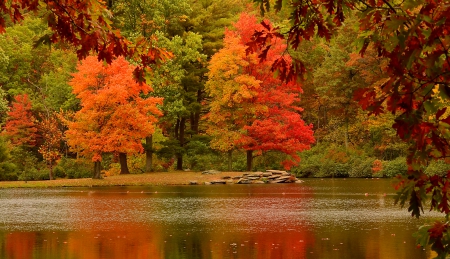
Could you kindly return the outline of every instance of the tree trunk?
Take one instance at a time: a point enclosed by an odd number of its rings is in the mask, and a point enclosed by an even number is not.
[[[176,170],[183,170],[183,159],[182,154],[178,154],[176,155],[177,161],[177,165]]]
[[[252,162],[253,156],[252,154],[253,150],[248,150],[246,151],[247,155],[247,171],[251,172],[252,170]]]
[[[101,162],[99,161],[95,161],[94,164],[94,170],[93,179],[102,179],[101,174]]]
[[[146,150],[145,148],[146,158],[145,171],[148,172],[152,172],[153,170],[152,161],[153,163],[153,148],[152,135],[151,135],[147,137],[146,138]]]
[[[130,173],[127,165],[127,154],[125,153],[119,153],[119,160],[121,168],[120,174],[128,174]]]
[[[230,171],[231,173],[232,169],[232,154],[233,150],[229,150],[228,153],[228,171]]]
[[[49,179],[52,180],[54,179],[53,174],[53,169],[52,162],[50,162],[49,171]]]
[[[348,144],[349,146],[348,139],[349,139],[348,134],[348,127],[349,121],[348,123],[348,118],[346,118],[345,123],[345,132],[344,134],[345,140],[344,144],[345,142],[345,150],[347,154],[348,151]]]
[[[184,140],[185,134],[184,135],[185,128],[186,118],[181,118],[179,122],[179,131],[178,138],[180,146],[180,150],[181,149],[183,148],[185,139]],[[182,153],[178,153],[176,154],[177,160],[177,165],[176,170],[183,170],[183,155]]]

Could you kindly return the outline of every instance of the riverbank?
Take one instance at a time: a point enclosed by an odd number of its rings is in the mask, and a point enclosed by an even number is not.
[[[203,174],[200,172],[193,172],[176,171],[172,172],[157,172],[141,174],[118,175],[106,177],[103,179],[93,179],[89,178],[77,179],[62,179],[39,181],[0,181],[0,188],[36,188],[59,187],[85,187],[108,186],[148,186],[171,185],[187,185],[191,182],[195,181],[201,184],[205,182],[209,182],[220,179],[225,176],[235,177],[242,175],[242,172],[220,172],[216,174]]]

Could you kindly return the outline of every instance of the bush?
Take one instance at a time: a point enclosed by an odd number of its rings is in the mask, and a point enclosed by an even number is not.
[[[18,180],[17,167],[15,164],[8,162],[4,162],[0,164],[0,181],[13,181]]]
[[[437,175],[442,176],[446,176],[446,175],[450,169],[450,164],[447,164],[445,161],[441,160],[435,160],[431,161],[424,171],[425,174],[429,176]]]
[[[353,159],[351,168],[350,169],[349,173],[349,177],[353,177],[358,178],[356,177],[365,178],[372,177],[372,165],[374,160],[375,162],[375,158],[360,158],[358,157]]]
[[[407,167],[406,158],[404,157],[397,157],[396,159],[389,161],[383,161],[382,164],[382,168],[379,172],[381,176],[388,177],[394,177],[399,174],[406,175],[407,171]]]
[[[30,167],[24,171],[19,175],[18,180],[27,181],[32,181],[49,180],[49,170],[47,169],[40,170],[34,167]],[[46,167],[42,167],[40,168],[44,168]]]
[[[64,176],[70,179],[81,178],[91,178],[93,175],[93,163],[90,161],[83,159],[75,159],[65,158],[66,157],[62,158],[54,169],[55,175]]]

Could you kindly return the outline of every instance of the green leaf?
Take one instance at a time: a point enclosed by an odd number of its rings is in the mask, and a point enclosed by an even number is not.
[[[416,239],[416,243],[422,246],[422,247],[426,247],[428,245],[429,239],[429,235],[428,230],[432,227],[429,225],[424,225],[420,227],[417,232],[416,231],[413,235]]]

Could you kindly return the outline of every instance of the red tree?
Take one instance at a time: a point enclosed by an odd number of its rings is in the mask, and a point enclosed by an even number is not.
[[[38,131],[35,118],[31,110],[31,103],[28,98],[28,94],[24,94],[15,96],[14,101],[9,112],[8,111],[8,116],[4,130],[4,134],[9,137],[10,141],[14,146],[27,147],[32,147],[37,145]]]
[[[252,170],[253,151],[263,151],[276,150],[287,154],[292,158],[283,162],[284,167],[288,169],[299,162],[298,152],[309,148],[314,141],[312,125],[306,126],[299,113],[303,110],[298,107],[299,98],[298,94],[302,91],[300,85],[294,82],[285,83],[274,76],[270,69],[270,64],[286,49],[286,45],[280,41],[273,45],[270,50],[262,50],[250,56],[245,56],[245,44],[251,37],[254,31],[262,26],[257,23],[256,17],[243,13],[238,21],[234,26],[235,31],[227,30],[225,38],[225,47],[211,58],[209,78],[207,88],[212,96],[211,111],[207,117],[211,123],[209,132],[218,139],[214,142],[221,142],[234,141],[234,146],[244,148],[247,152],[247,169]],[[225,148],[218,148],[224,151],[229,151],[232,146],[216,143],[212,143]],[[257,62],[257,55],[263,55],[267,58],[265,62]],[[224,127],[231,131],[235,134],[223,133]]]
[[[367,1],[307,0],[305,1],[293,1],[289,7],[293,12],[292,26],[286,35],[293,48],[297,48],[301,41],[310,39],[316,32],[321,37],[331,39],[334,26],[339,26],[346,20],[346,16],[355,14],[359,16],[361,34],[358,40],[361,56],[365,53],[369,45],[373,46],[379,56],[387,59],[389,64],[386,70],[387,79],[374,85],[358,91],[355,97],[363,108],[376,115],[388,111],[396,116],[393,126],[399,137],[409,145],[407,160],[408,166],[408,177],[400,177],[397,200],[402,206],[409,202],[408,210],[418,218],[421,214],[427,194],[431,195],[430,209],[445,213],[447,220],[450,215],[450,170],[445,177],[424,175],[424,168],[430,160],[443,160],[449,163],[450,145],[450,118],[447,113],[447,102],[450,98],[450,6],[445,0]],[[432,244],[432,249],[437,252],[439,258],[444,258],[450,251],[450,224],[439,222],[421,229],[419,241],[421,245]],[[270,43],[274,38],[283,39],[284,35],[264,24],[265,28],[256,32],[249,45],[249,53],[262,48],[270,48]],[[295,80],[305,72],[305,67],[300,60],[291,66],[280,59],[273,63],[272,69],[281,71],[281,80]],[[263,11],[271,6],[271,0],[253,0],[260,3]],[[275,0],[275,7],[278,11],[286,3],[281,0]],[[438,88],[438,95],[433,92],[434,88]]]

